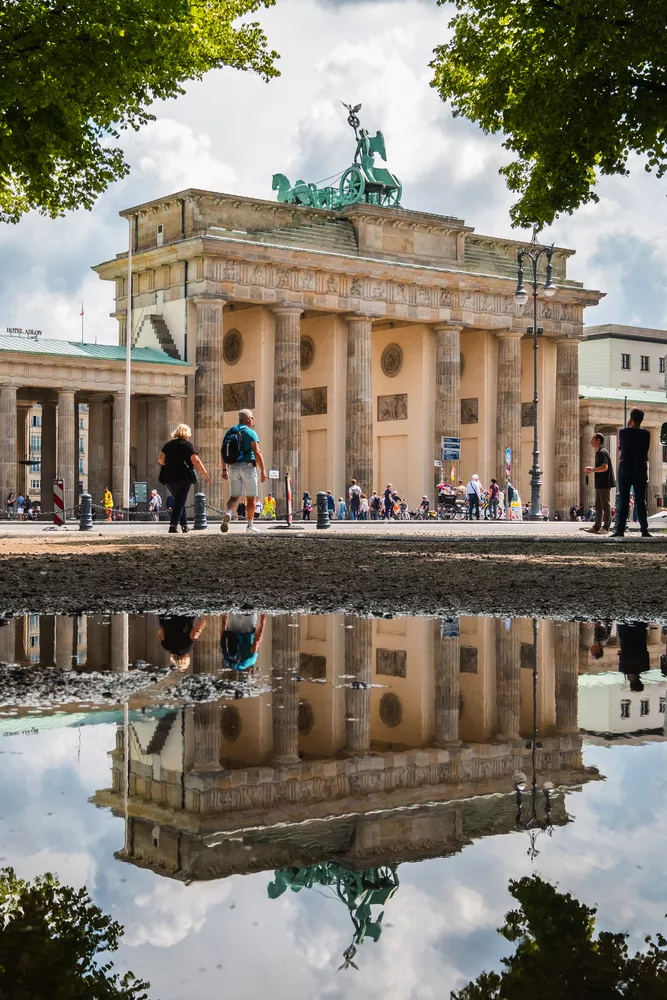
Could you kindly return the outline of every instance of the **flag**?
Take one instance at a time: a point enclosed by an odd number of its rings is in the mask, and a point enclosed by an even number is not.
[[[81,308],[80,317],[83,317],[84,315],[84,305],[82,301]]]

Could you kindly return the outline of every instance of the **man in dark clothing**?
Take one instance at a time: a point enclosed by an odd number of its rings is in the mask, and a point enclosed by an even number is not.
[[[591,439],[591,443],[595,451],[595,462],[594,467],[587,466],[584,471],[588,474],[594,473],[595,496],[595,519],[593,527],[581,529],[594,534],[608,531],[611,524],[611,511],[610,498],[611,490],[616,484],[610,454],[604,446],[604,436],[600,433],[595,433]]]
[[[638,408],[632,408],[628,425],[619,431],[618,438],[620,457],[618,468],[618,505],[615,528],[609,537],[619,538],[624,536],[629,511],[630,491],[634,488],[635,503],[642,537],[649,537],[646,502],[648,478],[648,455],[650,443],[650,432],[641,427],[645,412]]]
[[[641,673],[650,669],[650,659],[647,645],[648,625],[643,622],[633,622],[629,623],[618,623],[617,630],[619,645],[619,671],[624,673],[628,679],[631,691],[640,692],[644,690],[644,686],[640,676]]]

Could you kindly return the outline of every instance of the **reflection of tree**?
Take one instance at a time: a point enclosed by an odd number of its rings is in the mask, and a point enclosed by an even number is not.
[[[289,888],[295,892],[318,885],[332,888],[336,897],[342,900],[348,908],[354,928],[352,942],[343,954],[344,962],[340,968],[357,967],[353,960],[358,946],[368,937],[377,943],[382,932],[383,910],[374,920],[371,907],[375,905],[382,906],[394,895],[399,885],[396,865],[368,869],[361,871],[351,870],[333,862],[301,867],[292,867],[274,871],[274,881],[267,886],[269,898],[277,898]]]
[[[93,904],[85,888],[80,890],[61,885],[53,875],[47,874],[30,882],[19,879],[11,868],[0,869],[0,997],[7,1000],[134,1000],[148,1000],[145,991],[149,984],[138,980],[129,972],[122,976],[112,972],[112,963],[107,961],[99,964],[95,960],[98,953],[105,955],[116,950],[124,928]]]
[[[626,934],[603,932],[594,938],[596,909],[588,907],[567,893],[562,893],[537,875],[510,882],[510,892],[520,905],[520,909],[509,912],[499,933],[517,946],[514,955],[502,960],[505,969],[501,974],[484,972],[460,992],[451,994],[451,1000],[533,1000],[538,996],[543,1000],[621,1000],[655,1000],[667,996],[667,940],[658,932],[655,941],[647,937],[648,951],[629,956]]]

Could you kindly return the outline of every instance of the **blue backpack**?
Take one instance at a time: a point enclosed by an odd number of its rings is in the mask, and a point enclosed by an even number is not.
[[[221,454],[223,462],[228,465],[238,463],[246,449],[245,446],[244,433],[241,427],[238,425],[229,429],[226,433],[223,440],[221,450]]]

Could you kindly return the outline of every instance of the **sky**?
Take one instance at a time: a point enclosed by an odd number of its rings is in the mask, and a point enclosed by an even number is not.
[[[508,211],[512,199],[497,171],[508,160],[500,136],[485,136],[472,123],[456,118],[429,85],[432,74],[428,66],[435,45],[447,39],[452,6],[437,7],[435,0],[277,0],[276,6],[259,14],[271,47],[279,51],[281,77],[267,84],[252,74],[225,69],[212,72],[177,99],[153,105],[157,121],[122,139],[132,173],[101,196],[91,212],[78,210],[55,222],[33,213],[18,224],[0,226],[0,333],[6,326],[42,329],[43,336],[75,340],[81,337],[80,303],[84,303],[84,336],[90,341],[117,343],[117,324],[109,315],[113,308],[113,286],[100,280],[90,268],[127,247],[127,225],[118,215],[121,209],[191,186],[270,199],[273,172],[314,182],[343,170],[352,160],[355,144],[340,101],[362,103],[362,125],[385,134],[389,169],[403,180],[403,207],[463,218],[481,234],[522,238],[526,234],[511,229]],[[560,219],[541,237],[577,251],[569,266],[570,276],[607,293],[600,306],[586,311],[587,324],[618,323],[659,328],[667,326],[667,305],[662,291],[667,275],[667,181],[659,182],[636,157],[630,164],[630,177],[603,178],[597,188],[601,201]]]

